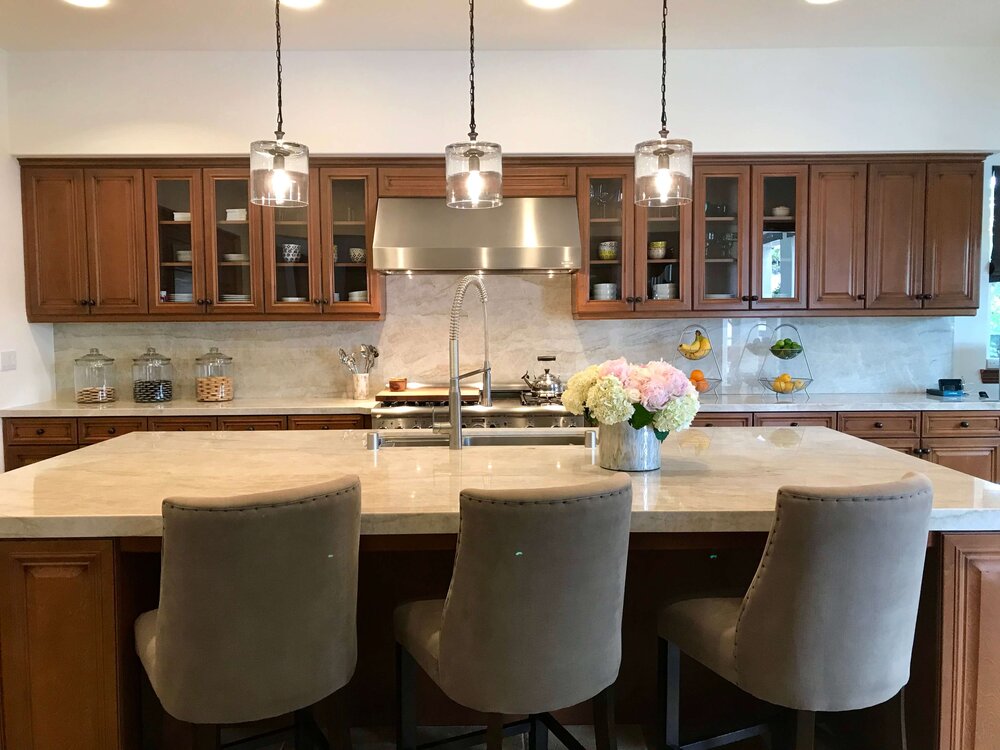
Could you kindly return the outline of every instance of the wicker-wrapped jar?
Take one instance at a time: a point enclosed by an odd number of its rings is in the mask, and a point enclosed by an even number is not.
[[[234,400],[233,358],[220,352],[217,347],[212,347],[209,352],[196,359],[196,399],[200,402],[222,402]]]
[[[91,348],[88,354],[75,360],[74,373],[75,394],[77,403],[84,404],[97,404],[114,402],[117,398],[115,384],[114,359],[101,354],[97,348]]]

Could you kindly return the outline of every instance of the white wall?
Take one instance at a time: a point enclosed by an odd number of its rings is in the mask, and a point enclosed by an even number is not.
[[[671,53],[669,75],[671,130],[692,139],[698,152],[1000,149],[1000,47],[984,48],[851,48],[760,50],[681,50]],[[263,52],[82,52],[10,53],[12,147],[18,155],[176,154],[243,154],[252,139],[266,137],[273,128],[274,78],[272,53]],[[458,52],[289,52],[285,59],[287,136],[307,143],[315,153],[440,153],[446,143],[464,138],[468,120],[466,55]],[[659,63],[657,51],[575,51],[571,52],[482,52],[477,59],[477,107],[481,138],[500,141],[508,153],[624,153],[659,129]]]
[[[7,90],[7,54],[0,50],[0,351],[11,350],[16,351],[17,369],[9,372],[0,372],[0,408],[52,398],[54,391],[54,376],[53,331],[51,324],[27,324],[25,312],[24,283],[19,172],[17,162],[11,155],[8,133]]]

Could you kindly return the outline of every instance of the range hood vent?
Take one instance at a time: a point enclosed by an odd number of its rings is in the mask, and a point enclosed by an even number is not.
[[[440,198],[379,198],[374,235],[374,269],[382,274],[471,272],[496,273],[569,273],[579,270],[581,261],[580,231],[576,199],[568,197],[545,198],[507,198],[501,207],[484,210],[458,210],[450,208]]]

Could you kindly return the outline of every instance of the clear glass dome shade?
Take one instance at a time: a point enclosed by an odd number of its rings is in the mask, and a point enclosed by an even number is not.
[[[256,141],[251,143],[251,202],[256,205],[290,207],[303,207],[308,205],[309,170],[308,157],[308,147],[301,144],[282,141]]]
[[[661,138],[636,144],[635,153],[635,204],[647,207],[681,205],[692,201],[693,149],[691,141],[678,139],[671,140]]]
[[[446,147],[446,197],[448,207],[466,209],[493,208],[502,205],[502,154],[500,144],[471,141],[451,144]]]

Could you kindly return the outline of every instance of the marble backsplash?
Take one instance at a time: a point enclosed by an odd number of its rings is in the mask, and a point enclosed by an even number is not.
[[[952,318],[812,318],[722,319],[575,321],[571,314],[571,278],[492,276],[485,278],[489,296],[490,345],[495,384],[516,382],[526,370],[537,371],[537,354],[557,355],[554,371],[565,378],[586,365],[622,355],[636,361],[662,358],[674,362],[678,337],[687,325],[703,323],[711,338],[723,380],[719,393],[760,393],[757,376],[760,346],[745,351],[745,342],[761,321],[772,327],[787,322],[799,327],[814,381],[809,390],[815,393],[895,393],[920,391],[952,373],[954,332]],[[382,353],[373,375],[374,385],[396,375],[420,383],[445,383],[448,372],[448,316],[457,276],[394,277],[387,277],[388,312],[385,320],[377,323],[303,322],[235,323],[231,322],[55,324],[56,383],[59,399],[73,397],[73,360],[94,346],[115,359],[120,387],[131,382],[130,361],[151,345],[174,360],[176,397],[193,398],[194,359],[216,345],[235,359],[238,397],[327,397],[348,395],[350,377],[339,359],[338,348],[357,349],[363,342],[377,345]],[[462,323],[463,369],[474,369],[481,360],[482,329],[478,298],[470,293]],[[799,378],[802,357],[785,366],[771,357],[771,363]],[[711,377],[711,357],[697,363]]]

